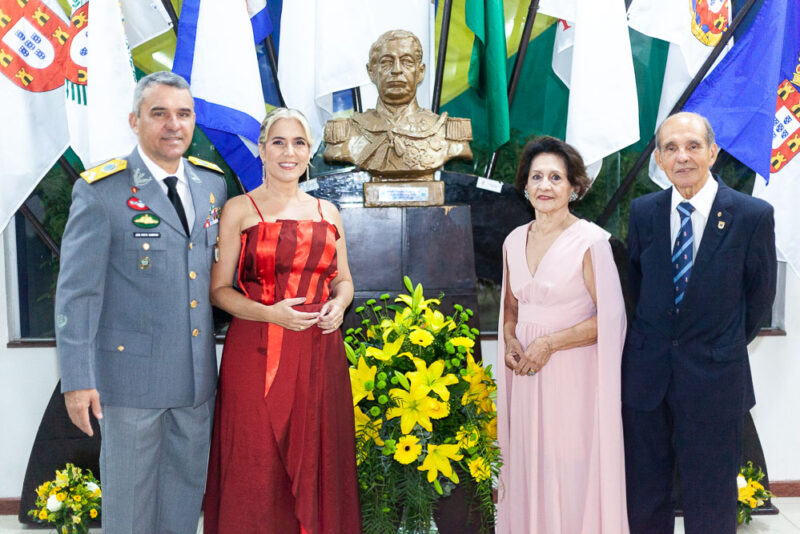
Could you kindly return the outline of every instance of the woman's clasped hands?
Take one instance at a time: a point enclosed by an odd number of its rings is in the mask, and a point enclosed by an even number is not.
[[[507,341],[504,359],[506,366],[518,375],[533,375],[544,367],[548,362],[554,351],[551,343],[547,336],[534,339],[523,351],[521,343],[515,338]]]

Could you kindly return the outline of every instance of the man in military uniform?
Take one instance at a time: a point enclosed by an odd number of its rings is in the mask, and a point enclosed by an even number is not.
[[[353,163],[366,170],[378,180],[433,179],[433,172],[449,160],[455,158],[472,159],[472,153],[469,144],[472,138],[470,119],[449,118],[446,113],[439,115],[419,107],[416,100],[417,87],[424,77],[426,67],[422,62],[422,47],[417,37],[408,31],[394,30],[385,33],[371,46],[367,70],[372,81],[378,89],[379,97],[376,108],[363,113],[355,113],[352,118],[331,119],[325,126],[324,139],[326,143],[325,159]]]
[[[69,219],[64,233],[56,299],[56,339],[65,401],[72,423],[91,436],[90,410],[99,421],[102,435],[100,470],[103,489],[103,534],[164,533],[187,534],[196,532],[204,489],[217,371],[211,306],[208,298],[210,265],[215,252],[220,210],[226,199],[226,186],[218,166],[193,158],[181,158],[191,142],[195,121],[193,102],[186,80],[170,72],[158,72],[139,80],[129,124],[138,137],[138,145],[127,158],[113,160],[86,172],[74,186]]]

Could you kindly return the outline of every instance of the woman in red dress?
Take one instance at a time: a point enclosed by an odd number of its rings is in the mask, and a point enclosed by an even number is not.
[[[264,183],[249,193],[227,201],[220,222],[218,260],[211,269],[211,302],[234,316],[226,337],[221,366],[205,503],[205,533],[353,534],[361,532],[356,475],[353,409],[347,362],[340,330],[344,312],[354,296],[341,220],[335,205],[309,196],[298,188],[298,180],[306,171],[311,155],[312,138],[306,119],[297,111],[279,107],[268,114],[261,126],[259,150],[264,167]],[[241,292],[232,286],[235,277]]]

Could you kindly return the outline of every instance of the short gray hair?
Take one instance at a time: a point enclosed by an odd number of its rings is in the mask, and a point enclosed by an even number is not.
[[[158,71],[141,78],[138,82],[134,91],[132,112],[138,117],[140,112],[140,107],[144,97],[144,91],[149,87],[156,85],[164,85],[180,89],[184,89],[191,92],[189,83],[184,78],[179,75],[169,71]]]
[[[660,136],[663,125],[670,119],[674,117],[681,116],[692,117],[701,121],[705,129],[705,141],[709,147],[715,144],[715,137],[712,126],[706,117],[694,112],[681,111],[669,116],[660,123],[656,131],[655,135],[656,149],[661,150],[661,140]]]

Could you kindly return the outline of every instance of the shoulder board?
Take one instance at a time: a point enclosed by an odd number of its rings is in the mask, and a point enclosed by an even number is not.
[[[91,184],[125,169],[127,168],[127,161],[123,159],[113,159],[95,167],[89,169],[81,173],[81,177],[88,183]]]
[[[188,156],[188,161],[196,166],[202,167],[224,175],[224,171],[220,167],[213,163],[193,156]]]
[[[460,141],[472,141],[472,136],[471,123],[470,119],[448,117],[446,125],[446,138],[451,140]]]

